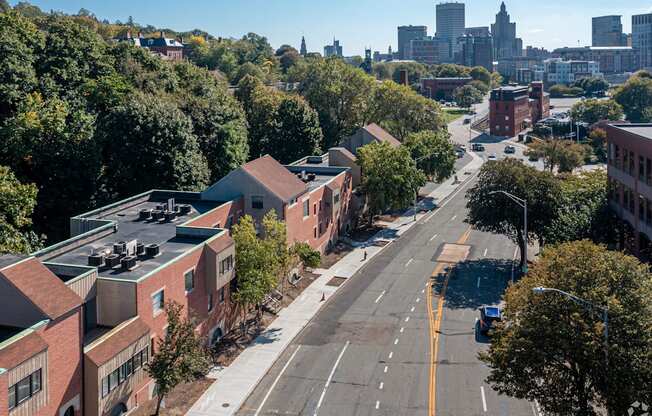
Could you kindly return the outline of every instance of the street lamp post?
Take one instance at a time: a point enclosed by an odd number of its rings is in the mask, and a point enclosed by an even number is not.
[[[513,201],[523,208],[524,212],[523,239],[523,244],[522,248],[524,257],[524,262],[522,268],[523,273],[528,273],[528,239],[527,216],[527,200],[518,197],[510,193],[500,190],[502,191],[493,191],[489,193],[489,195],[498,194],[498,193],[503,194],[508,197]]]
[[[608,393],[609,389],[608,383],[609,377],[608,373],[609,369],[609,310],[607,306],[596,305],[586,300],[559,289],[543,287],[535,287],[532,291],[536,294],[544,294],[550,292],[559,294],[571,300],[577,304],[591,311],[597,309],[601,311],[604,328],[604,343],[605,365],[605,369],[607,373],[606,381],[607,383],[606,388]],[[607,402],[607,413],[611,415],[609,407]]]

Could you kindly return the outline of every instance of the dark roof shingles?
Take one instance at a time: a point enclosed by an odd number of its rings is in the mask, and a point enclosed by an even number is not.
[[[380,142],[385,142],[389,143],[392,147],[397,147],[401,145],[401,142],[394,137],[389,133],[376,124],[372,123],[362,128],[366,131]]]

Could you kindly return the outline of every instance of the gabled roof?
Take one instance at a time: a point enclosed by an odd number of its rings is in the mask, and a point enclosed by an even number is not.
[[[298,178],[282,165],[269,155],[267,155],[247,163],[242,166],[242,170],[255,179],[266,188],[280,199],[284,201],[288,201],[302,194],[308,189],[307,185]]]
[[[0,269],[0,275],[6,279],[42,312],[50,319],[55,320],[70,311],[78,307],[82,304],[81,298],[70,289],[53,273],[39,261],[35,258],[30,258],[25,260]]]
[[[32,332],[27,335],[10,343],[10,344],[5,347],[0,349],[0,368],[9,369],[13,368],[20,364],[26,360],[43,351],[48,347],[47,343],[35,332]]]
[[[372,122],[371,124],[364,126],[363,129],[364,130],[375,138],[378,142],[385,142],[389,143],[392,147],[397,147],[401,145],[401,142],[395,138],[389,133],[376,124]]]
[[[92,343],[85,352],[85,355],[94,363],[99,367],[136,342],[150,331],[149,327],[142,321],[140,317],[136,317],[124,322],[110,332],[106,334],[101,338]]]

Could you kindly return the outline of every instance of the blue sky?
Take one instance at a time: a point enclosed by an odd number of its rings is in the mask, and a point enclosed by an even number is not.
[[[427,0],[198,0],[191,1],[172,0],[35,0],[31,1],[46,11],[53,9],[73,13],[83,7],[89,9],[101,18],[125,21],[131,14],[136,22],[182,31],[199,28],[220,37],[239,37],[250,31],[266,36],[275,48],[286,42],[298,48],[301,37],[305,35],[309,51],[323,52],[323,46],[336,37],[343,43],[345,55],[364,54],[364,46],[370,46],[375,50],[385,51],[390,44],[396,49],[396,27],[400,25],[426,25],[430,35],[435,31],[435,1]],[[652,3],[644,0],[507,0],[506,5],[513,21],[517,21],[517,34],[524,39],[524,45],[543,46],[550,49],[563,46],[589,45],[591,36],[591,17],[610,14],[622,14],[625,31],[631,31],[631,14],[652,12]],[[466,26],[487,26],[492,23],[499,8],[500,0],[466,0]]]

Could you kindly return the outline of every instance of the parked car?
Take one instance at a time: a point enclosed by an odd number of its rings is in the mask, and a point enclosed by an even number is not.
[[[516,148],[512,145],[506,145],[504,149],[504,153],[509,154],[514,154],[516,152]]]
[[[470,124],[471,122],[471,118],[466,118],[463,120],[463,124]]]
[[[483,306],[479,308],[480,313],[479,326],[480,333],[484,335],[491,335],[491,333],[495,328],[496,324],[502,321],[502,312],[500,308],[495,306]]]
[[[495,153],[491,153],[488,157],[489,160],[495,160],[497,159],[497,155]]]
[[[472,150],[480,152],[485,151],[485,146],[479,143],[474,143],[472,146]]]

